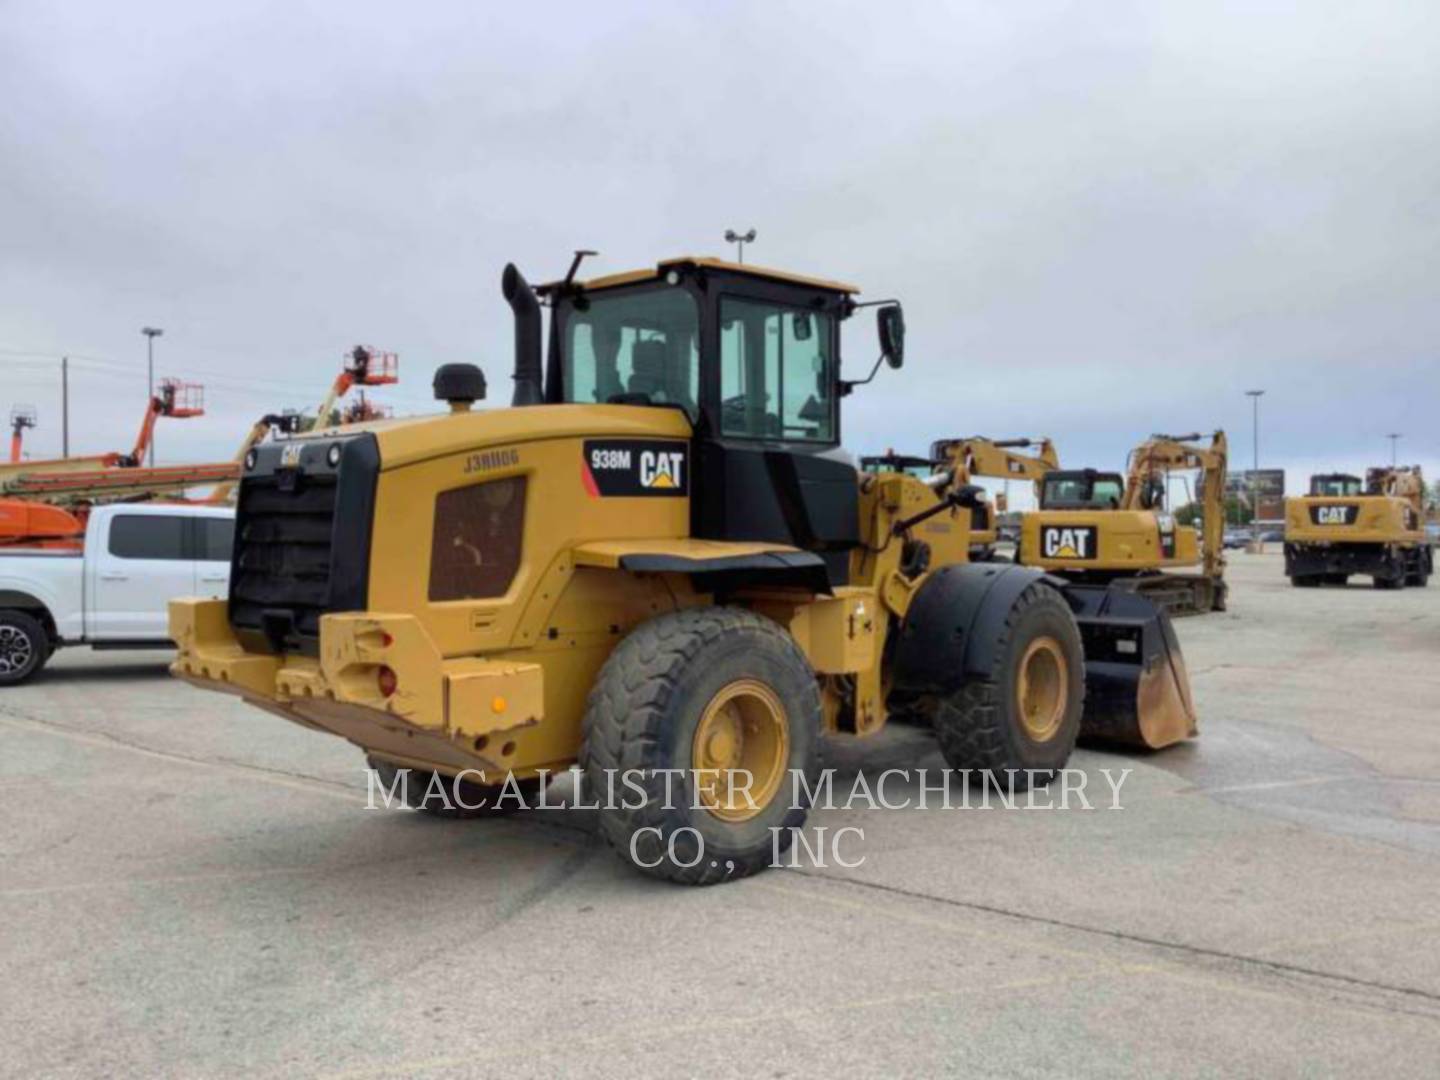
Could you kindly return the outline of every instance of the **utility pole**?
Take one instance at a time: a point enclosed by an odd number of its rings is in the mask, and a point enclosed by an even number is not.
[[[1258,537],[1259,499],[1258,458],[1258,406],[1260,397],[1266,392],[1262,389],[1246,391],[1246,395],[1252,399],[1253,407],[1253,424],[1252,437],[1253,441],[1252,494],[1252,530]]]
[[[147,337],[147,357],[148,387],[147,410],[154,397],[153,344],[155,338],[163,334],[163,329],[148,326],[142,328],[142,333]],[[155,440],[152,432],[149,444],[148,457],[148,464],[153,468],[155,461]]]
[[[742,265],[744,261],[744,245],[755,241],[757,234],[756,229],[752,228],[742,234],[732,230],[727,230],[724,235],[726,242],[737,244],[737,262]]]
[[[68,356],[63,356],[62,361],[62,458],[69,458],[68,389]]]
[[[1397,465],[1397,447],[1398,439],[1402,437],[1402,433],[1391,433],[1386,436],[1391,442],[1392,469]]]

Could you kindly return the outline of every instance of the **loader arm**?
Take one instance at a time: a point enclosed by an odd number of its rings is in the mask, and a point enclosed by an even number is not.
[[[1045,475],[1061,466],[1052,441],[1048,437],[1037,439],[1024,438],[999,440],[976,436],[966,438],[937,441],[932,447],[931,458],[948,462],[953,470],[956,485],[968,483],[972,477],[1029,480],[1034,487],[1037,503]],[[1033,449],[1034,453],[1020,453],[1015,451]]]
[[[273,426],[284,423],[283,418],[275,414],[267,414],[255,422],[240,446],[233,460],[239,465],[243,466],[247,455],[252,448],[260,443]],[[229,500],[239,478],[239,470],[237,470],[236,477],[217,485],[204,502],[211,504],[223,504]]]

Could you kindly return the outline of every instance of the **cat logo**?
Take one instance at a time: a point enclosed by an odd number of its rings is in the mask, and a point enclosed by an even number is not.
[[[1338,504],[1336,505],[1322,505],[1313,507],[1313,521],[1319,525],[1341,526],[1353,524],[1358,515],[1356,506],[1348,504]]]
[[[280,468],[296,468],[300,463],[304,444],[299,442],[290,442],[283,446],[280,457]]]
[[[658,452],[646,450],[639,455],[638,469],[641,486],[650,489],[676,489],[682,487],[684,458],[683,452]]]
[[[1096,530],[1093,526],[1046,526],[1041,529],[1041,549],[1044,558],[1053,559],[1087,560],[1095,558]]]
[[[585,441],[581,466],[581,480],[586,491],[593,497],[685,497],[688,493],[687,444],[675,441],[620,439],[595,439]]]

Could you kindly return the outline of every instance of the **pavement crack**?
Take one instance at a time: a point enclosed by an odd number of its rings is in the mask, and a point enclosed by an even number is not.
[[[852,886],[965,910],[979,912],[1030,924],[1042,925],[1198,958],[1221,962],[1288,979],[1311,979],[1352,989],[1375,991],[1434,1006],[1440,1007],[1440,993],[1413,987],[1386,983],[1235,952],[1045,916],[978,902],[957,899],[891,885],[795,868],[787,871],[801,877]],[[1421,1011],[1376,1002],[1378,1007],[1390,1012],[1401,1012],[1430,1019],[1440,1019],[1440,1015],[1428,1009]]]
[[[359,787],[302,773],[220,758],[207,758],[160,749],[121,738],[109,732],[86,728],[78,728],[42,719],[7,706],[0,706],[0,722],[22,730],[26,729],[103,747],[122,750],[175,763],[184,764],[283,783],[287,786],[355,799],[360,797]]]

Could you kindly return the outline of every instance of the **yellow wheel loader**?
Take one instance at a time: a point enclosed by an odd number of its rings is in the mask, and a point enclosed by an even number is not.
[[[580,282],[577,257],[564,279],[533,290],[512,264],[501,281],[516,322],[513,407],[476,412],[485,379],[472,365],[444,365],[433,383],[450,414],[313,432],[253,448],[244,463],[229,600],[175,600],[170,609],[176,676],[357,744],[385,783],[426,777],[419,808],[452,812],[444,785],[469,809],[502,809],[508,787],[534,792],[548,776],[577,764],[604,836],[622,856],[651,875],[701,885],[755,873],[788,848],[816,790],[822,737],[870,738],[897,709],[932,723],[948,765],[1027,785],[1048,783],[1083,734],[1157,748],[1194,734],[1195,716],[1181,653],[1167,618],[1131,592],[1074,586],[1034,568],[968,561],[974,488],[940,474],[862,473],[841,449],[842,398],[903,358],[904,318],[898,303],[861,305],[852,286],[705,258],[677,258],[652,268]],[[881,356],[864,381],[841,378],[840,324],[866,305],[876,307]]]
[[[1370,575],[1376,588],[1389,589],[1427,585],[1433,566],[1433,550],[1424,528],[1423,498],[1425,490],[1420,466],[1392,468],[1379,467],[1368,470],[1365,484],[1356,476],[1338,473],[1311,476],[1309,496],[1286,499],[1284,549],[1286,573],[1295,587],[1346,584],[1351,574]]]
[[[942,471],[950,471],[952,484],[969,484],[974,477],[1027,480],[1034,485],[1038,502],[1044,476],[1059,467],[1058,456],[1049,438],[994,440],[975,435],[967,438],[938,440],[932,444],[929,457],[896,454],[893,450],[884,455],[863,457],[860,466],[867,472],[907,472],[922,479]],[[970,531],[971,559],[979,561],[993,558],[998,537],[995,512],[1007,509],[1002,502],[992,502],[981,495],[972,508]],[[1015,450],[1037,448],[1035,454],[1020,454]]]
[[[1201,435],[1155,435],[1130,452],[1127,475],[1090,469],[1049,471],[1041,481],[1040,510],[1023,514],[1017,562],[1059,574],[1073,581],[1134,589],[1175,615],[1224,611],[1227,595],[1223,541],[1227,442],[1223,431],[1215,431],[1208,446],[1196,444]],[[1168,475],[1174,471],[1199,472],[1200,528],[1179,525],[1165,506]]]

